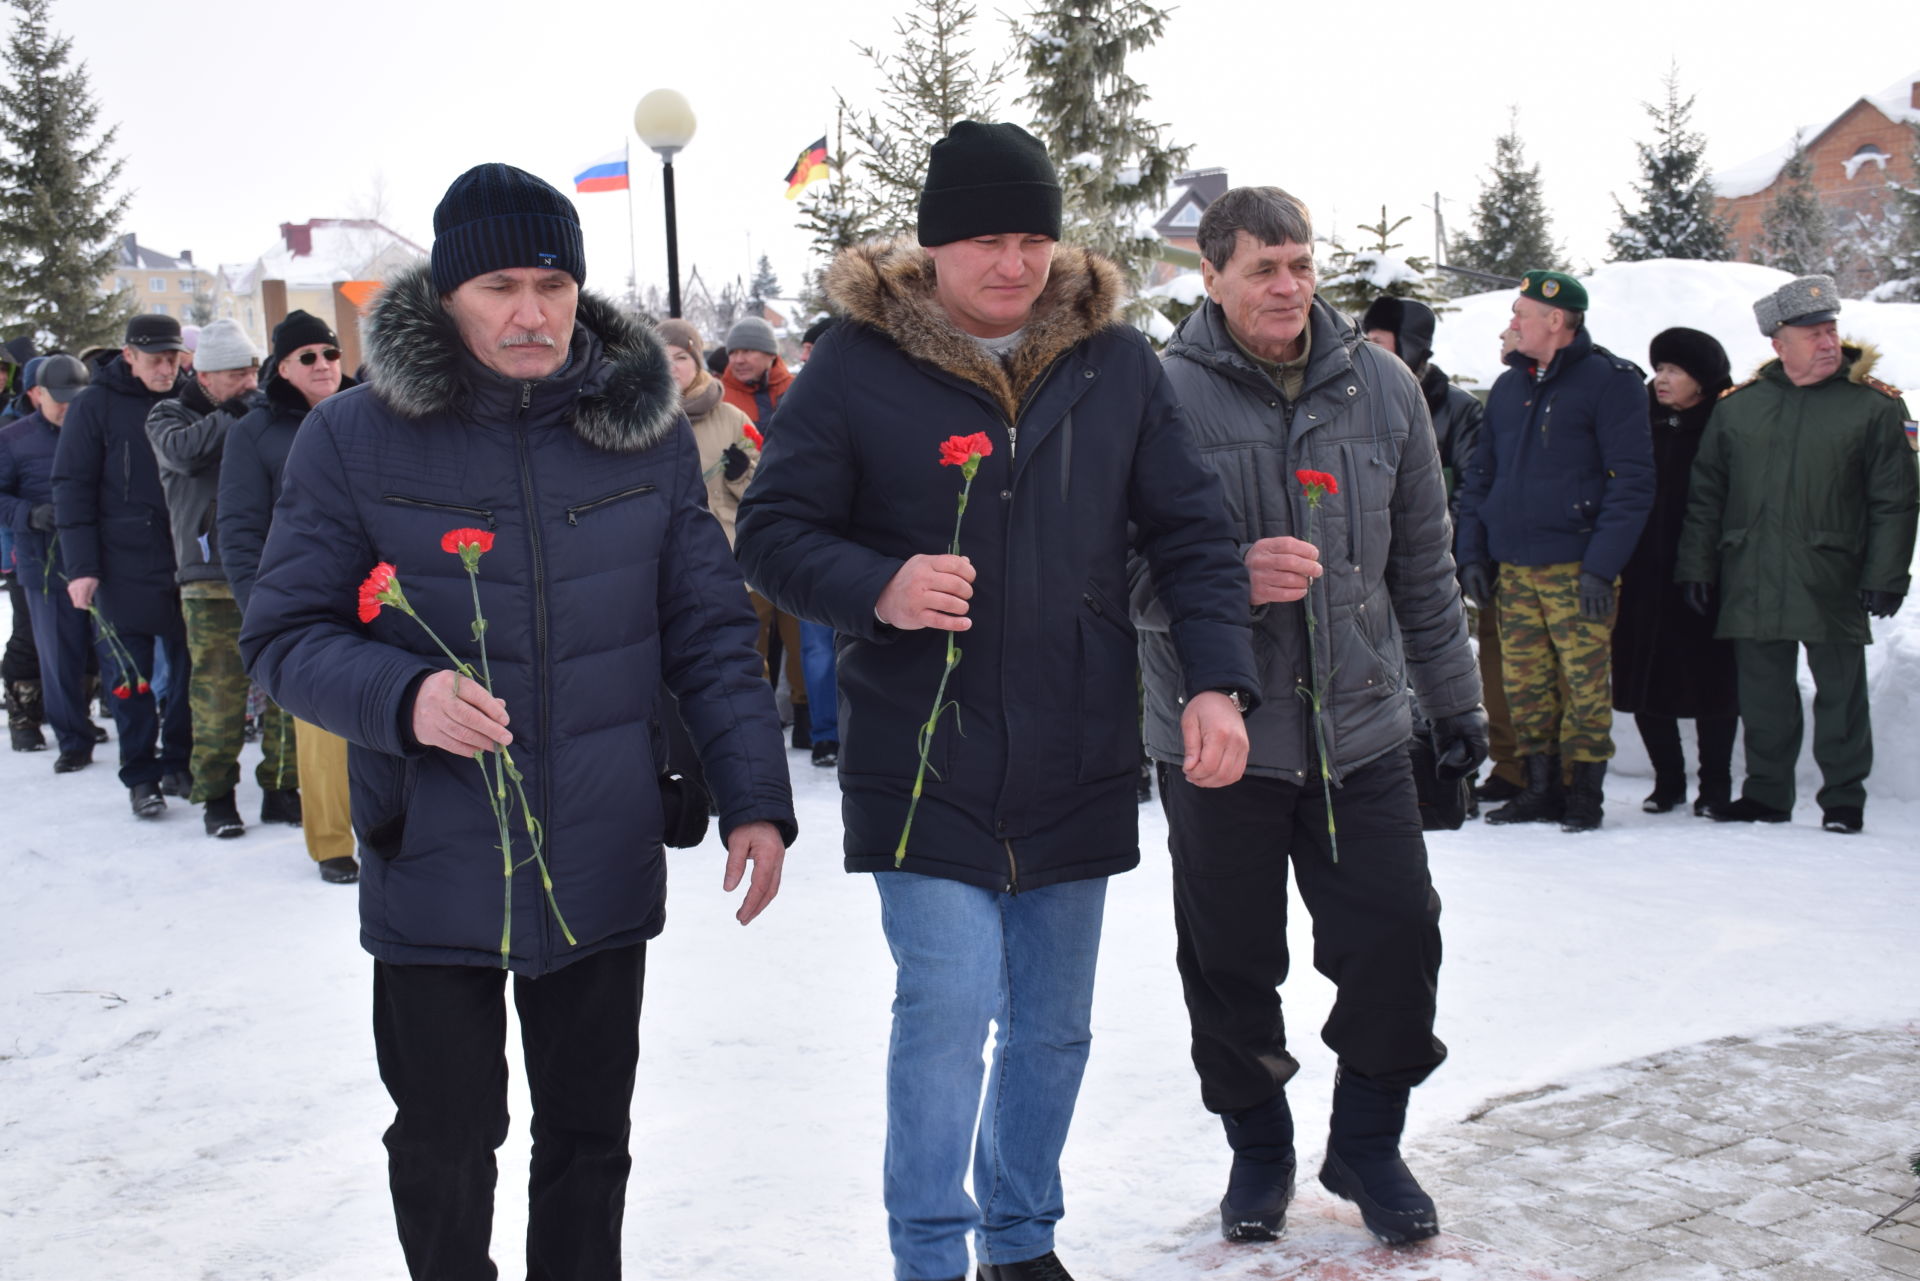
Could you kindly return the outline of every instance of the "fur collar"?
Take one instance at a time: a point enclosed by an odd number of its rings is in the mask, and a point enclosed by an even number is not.
[[[643,450],[667,438],[680,415],[679,397],[663,347],[656,336],[624,315],[603,297],[580,292],[573,348],[576,362],[585,352],[601,357],[601,366],[582,371],[570,425],[575,434],[596,447],[620,453]],[[367,370],[375,393],[401,418],[418,419],[442,413],[458,414],[475,400],[475,379],[497,377],[472,358],[434,289],[426,262],[394,276],[367,317],[364,329]],[[581,330],[593,341],[581,341]]]
[[[1036,302],[1021,342],[1004,365],[951,322],[936,301],[934,261],[911,237],[854,246],[841,252],[829,270],[825,286],[830,299],[851,318],[883,332],[909,355],[988,391],[1011,421],[1017,418],[1022,397],[1062,353],[1119,321],[1122,276],[1112,264],[1078,246],[1062,244],[1055,247],[1048,284]]]

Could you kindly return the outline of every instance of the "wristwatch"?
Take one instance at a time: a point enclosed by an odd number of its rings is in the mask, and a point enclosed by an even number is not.
[[[1250,705],[1247,695],[1238,688],[1220,687],[1213,692],[1220,692],[1228,698],[1237,712],[1244,716],[1250,709]]]

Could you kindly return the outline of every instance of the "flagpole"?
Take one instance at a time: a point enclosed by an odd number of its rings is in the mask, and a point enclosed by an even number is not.
[[[637,278],[637,257],[635,247],[636,235],[633,208],[633,174],[631,168],[631,138],[624,142],[627,161],[627,183],[626,183],[629,225],[630,284],[636,309],[638,309],[640,293]]]

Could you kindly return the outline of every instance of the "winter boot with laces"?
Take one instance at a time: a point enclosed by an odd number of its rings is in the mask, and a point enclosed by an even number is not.
[[[37,680],[15,680],[7,683],[7,707],[12,750],[19,752],[43,751],[48,747],[42,731],[43,717],[41,682]]]
[[[1284,1229],[1285,1217],[1295,1186],[1294,1128],[1286,1096],[1282,1091],[1262,1105],[1220,1117],[1233,1155],[1228,1188],[1220,1204],[1222,1236],[1235,1242],[1263,1242],[1276,1240]]]
[[[992,1264],[980,1263],[975,1281],[1075,1281],[1052,1250],[1034,1259],[1011,1263]]]
[[[1558,822],[1564,817],[1566,801],[1562,781],[1560,757],[1551,755],[1536,754],[1523,757],[1522,762],[1526,781],[1524,789],[1508,803],[1485,814],[1485,822],[1497,825],[1531,822]]]
[[[1435,1236],[1438,1232],[1436,1206],[1406,1167],[1399,1154],[1399,1141],[1403,1130],[1410,1091],[1405,1087],[1390,1087],[1357,1075],[1342,1065],[1336,1076],[1328,1149],[1318,1180],[1328,1191],[1357,1205],[1368,1230],[1387,1245],[1405,1244]]]
[[[1567,795],[1562,826],[1563,832],[1576,833],[1597,830],[1603,823],[1604,797],[1604,780],[1607,769],[1606,761],[1575,761],[1573,779]]]

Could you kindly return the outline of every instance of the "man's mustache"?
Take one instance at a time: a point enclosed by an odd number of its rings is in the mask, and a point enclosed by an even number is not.
[[[555,340],[549,335],[542,332],[532,331],[509,333],[500,340],[499,347],[504,348],[525,345],[538,345],[551,348],[556,346]]]

